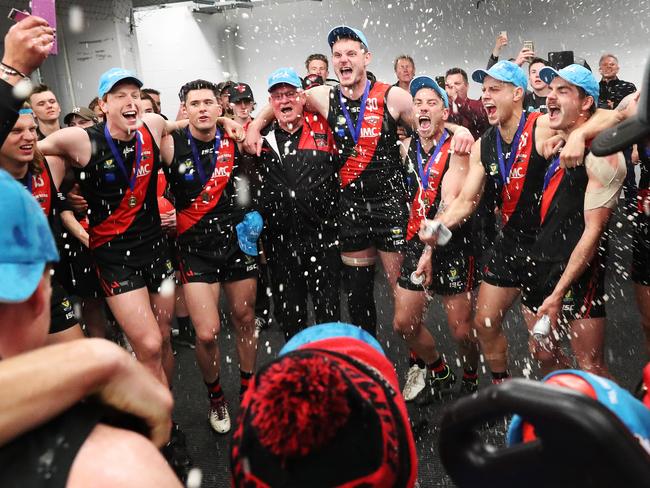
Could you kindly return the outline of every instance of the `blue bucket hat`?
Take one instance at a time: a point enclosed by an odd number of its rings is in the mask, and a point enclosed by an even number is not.
[[[599,97],[599,84],[596,80],[591,71],[580,65],[576,64],[572,64],[558,71],[550,67],[545,67],[540,70],[539,76],[546,84],[550,84],[554,78],[559,77],[578,87],[582,88],[588,95],[594,97],[594,103],[597,104]]]
[[[419,90],[423,88],[431,88],[440,96],[444,103],[445,108],[449,108],[449,103],[447,94],[445,90],[441,88],[435,80],[427,76],[420,76],[415,78],[410,82],[409,89],[412,97],[414,97]]]
[[[479,69],[474,71],[472,74],[472,79],[478,83],[482,83],[487,75],[499,81],[510,83],[525,90],[527,87],[527,79],[522,69],[516,64],[510,61],[503,60],[495,64],[488,70]]]
[[[102,74],[99,80],[98,91],[98,97],[101,98],[107,93],[111,91],[114,86],[119,82],[126,80],[133,81],[140,89],[143,85],[142,81],[132,71],[121,68],[112,68]]]
[[[0,169],[0,219],[5,229],[0,235],[0,303],[18,303],[26,301],[35,291],[43,275],[46,264],[59,261],[58,251],[47,220],[41,207],[29,192],[6,171]]]
[[[332,28],[328,35],[328,42],[331,48],[336,41],[340,39],[352,39],[360,41],[365,47],[368,52],[369,50],[369,46],[366,38],[362,31],[345,25],[342,25]]]
[[[253,211],[246,214],[243,221],[236,225],[236,230],[240,249],[246,254],[252,256],[258,256],[257,241],[263,229],[263,219],[259,212]]]
[[[274,71],[268,78],[267,82],[268,92],[275,86],[281,84],[287,84],[295,87],[302,90],[302,81],[294,69],[289,67],[281,68]]]

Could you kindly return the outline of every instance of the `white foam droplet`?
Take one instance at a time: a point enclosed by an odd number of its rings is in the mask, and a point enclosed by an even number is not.
[[[160,290],[160,295],[166,297],[170,297],[174,295],[175,291],[175,285],[173,277],[168,277],[161,283]]]
[[[82,8],[75,5],[70,7],[68,20],[69,28],[72,33],[82,33],[84,26],[84,14]]]
[[[16,99],[22,100],[27,98],[31,94],[33,87],[32,82],[28,79],[23,79],[15,85],[12,91],[13,95]]]
[[[200,488],[202,481],[202,472],[200,468],[195,467],[189,471],[186,484],[187,488]]]

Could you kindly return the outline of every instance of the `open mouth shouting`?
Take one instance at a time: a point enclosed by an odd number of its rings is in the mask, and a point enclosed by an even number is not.
[[[30,143],[19,146],[19,148],[21,155],[28,156],[32,156],[34,151],[34,144]]]
[[[432,126],[430,117],[427,115],[420,115],[418,119],[419,128],[424,131],[425,131],[431,128],[431,126]]]
[[[122,116],[126,119],[129,124],[135,124],[137,120],[137,111],[133,110],[129,110],[131,111],[126,111],[122,113]]]
[[[483,104],[485,110],[488,117],[489,118],[493,118],[496,114],[497,109],[495,105],[490,102],[488,102]]]
[[[549,102],[547,105],[549,117],[550,120],[553,121],[557,120],[560,116],[560,108],[557,104],[553,102]]]

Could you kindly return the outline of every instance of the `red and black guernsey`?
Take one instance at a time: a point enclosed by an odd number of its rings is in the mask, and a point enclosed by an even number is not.
[[[204,142],[194,138],[203,172],[207,179],[205,183],[201,182],[200,172],[195,166],[192,149],[187,129],[173,131],[174,147],[174,157],[171,165],[164,168],[170,190],[174,197],[177,214],[177,245],[182,252],[188,252],[206,257],[214,257],[222,254],[235,233],[235,226],[243,220],[245,214],[248,210],[238,202],[236,180],[249,177],[244,172],[237,144],[222,132],[214,170],[210,173],[215,157],[215,140]]]
[[[407,182],[410,205],[410,212],[406,235],[407,241],[420,242],[418,236],[421,221],[425,218],[433,219],[438,212],[441,200],[441,185],[445,175],[448,171],[451,158],[451,135],[449,134],[435,160],[431,164],[429,171],[428,187],[424,189],[418,170],[418,162],[417,158],[418,142],[416,137],[411,138],[406,162],[408,170]],[[436,248],[436,255],[449,251],[456,254],[470,248],[471,218],[454,231],[450,242],[444,247]],[[435,151],[435,146],[427,152],[420,145],[420,154],[424,170],[428,168],[428,163]]]
[[[507,162],[512,150],[517,151],[514,161],[505,182],[500,168],[496,140],[498,127],[492,126],[484,134],[481,139],[481,159],[487,178],[485,184],[485,197],[487,202],[493,202],[501,211],[503,240],[526,248],[534,243],[540,227],[540,209],[544,178],[548,163],[537,151],[535,145],[535,126],[541,113],[534,112],[523,116],[527,117],[517,148],[511,148],[509,143],[502,141],[503,159]]]
[[[383,202],[397,199],[403,201],[405,196],[404,175],[399,150],[397,132],[397,124],[387,107],[387,97],[391,86],[380,82],[373,82],[370,87],[358,141],[356,145],[340,103],[340,87],[333,88],[330,94],[330,104],[328,114],[328,123],[333,133],[340,159],[341,166],[339,174],[343,198],[355,201],[372,202]],[[357,123],[360,110],[361,100],[351,100],[344,97],[352,122]]]
[[[135,265],[148,263],[156,257],[151,255],[155,244],[163,240],[156,195],[157,172],[160,166],[159,149],[145,123],[139,130],[142,140],[142,150],[141,163],[135,179],[134,190],[130,189],[129,182],[115,160],[104,134],[105,123],[101,123],[86,129],[94,152],[86,167],[75,170],[83,194],[88,202],[90,246],[96,259],[102,262],[121,264],[127,261]],[[136,137],[127,142],[114,139],[117,149],[121,153],[126,171],[129,176],[133,174],[136,156]]]
[[[260,205],[265,221],[264,237],[276,240],[280,239],[295,250],[308,251],[331,245],[337,239],[337,225],[339,186],[336,170],[337,155],[333,137],[326,120],[319,115],[304,111],[302,128],[291,134],[283,130],[276,124],[265,138],[258,166],[262,180],[262,187],[260,193]]]
[[[531,257],[541,261],[561,262],[567,261],[580,238],[584,229],[584,198],[588,180],[587,172],[585,166],[579,166],[571,169],[558,168],[549,178],[548,184],[543,191],[540,216],[541,225],[537,239],[532,248]]]

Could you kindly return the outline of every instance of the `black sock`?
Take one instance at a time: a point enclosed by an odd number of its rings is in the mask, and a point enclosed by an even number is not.
[[[496,372],[492,371],[491,374],[493,380],[501,380],[506,379],[510,377],[510,373],[506,370],[507,371],[500,372]]]
[[[260,263],[259,267],[256,298],[255,311],[255,316],[268,320],[270,313],[270,298],[267,293],[267,289],[269,285],[268,265],[265,263]]]
[[[214,404],[224,400],[224,394],[220,384],[220,379],[218,375],[214,382],[210,383],[205,382],[206,387],[208,391],[208,395],[211,403]]]
[[[344,265],[343,269],[347,291],[349,313],[352,324],[359,326],[374,336],[376,336],[376,311],[374,299],[374,283],[375,265],[359,267]]]
[[[176,321],[178,325],[179,331],[182,332],[180,333],[189,331],[191,327],[190,318],[189,316],[176,316]]]
[[[426,367],[424,360],[418,357],[416,353],[411,350],[410,349],[409,360],[409,368],[417,364],[418,367],[422,369]]]
[[[464,370],[463,375],[463,379],[474,380],[478,379],[478,375],[477,370],[471,368],[465,367]]]

